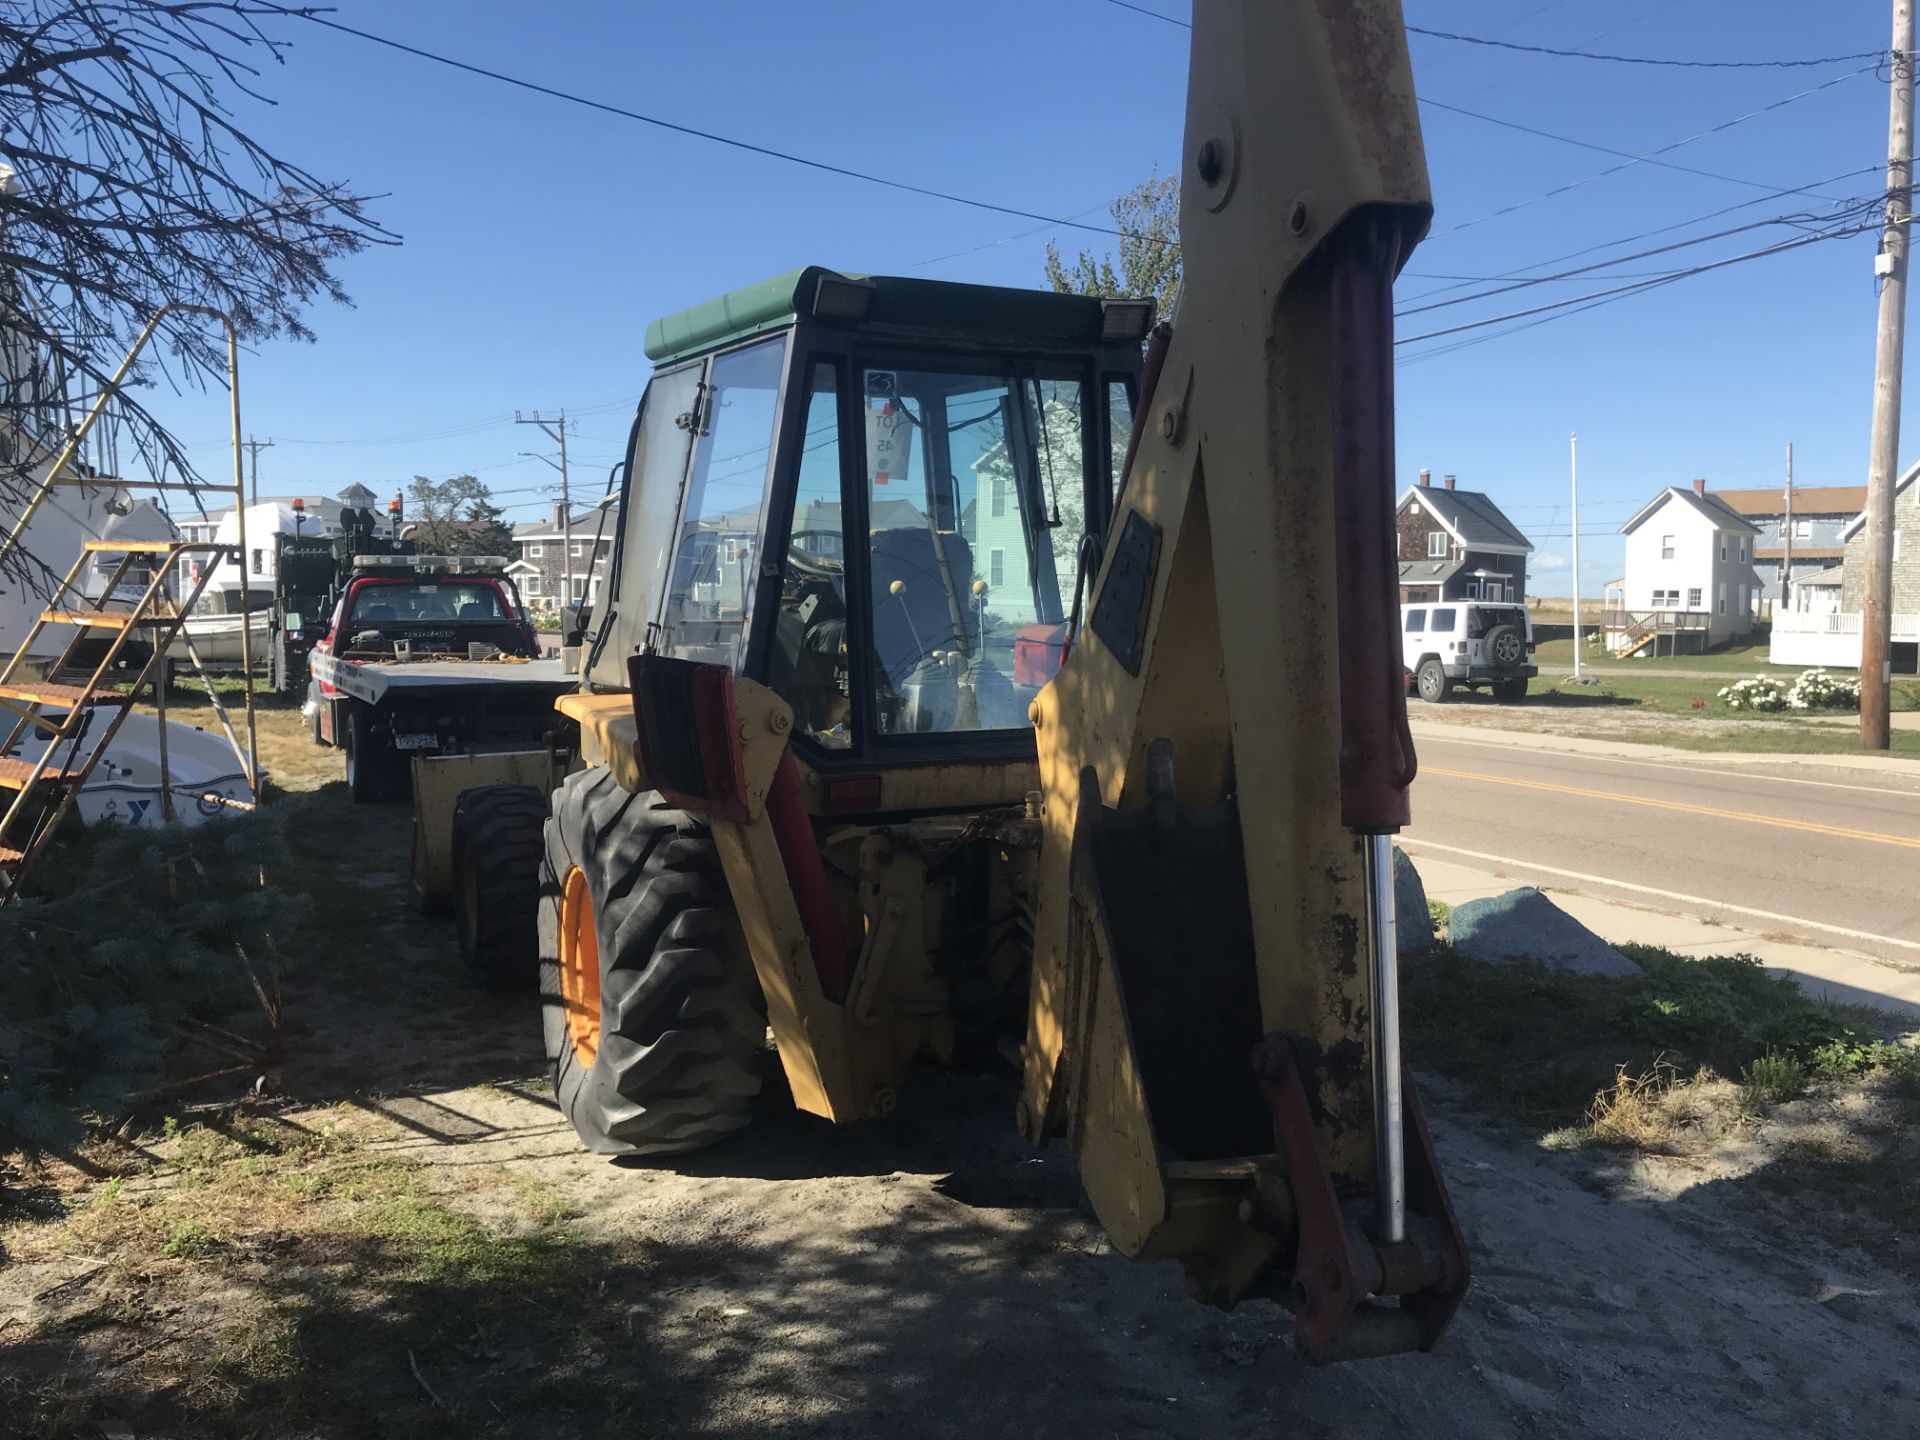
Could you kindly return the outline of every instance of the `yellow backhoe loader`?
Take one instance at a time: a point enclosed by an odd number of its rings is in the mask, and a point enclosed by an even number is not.
[[[1021,1066],[1018,1124],[1035,1145],[1065,1137],[1099,1218],[1124,1254],[1182,1261],[1197,1297],[1222,1306],[1266,1295],[1293,1307],[1304,1353],[1321,1361],[1432,1347],[1466,1290],[1468,1262],[1399,1048],[1389,835],[1405,822],[1413,764],[1395,619],[1391,286],[1431,211],[1399,0],[1196,0],[1181,187],[1184,289],[1170,333],[1143,303],[804,269],[653,323],[645,343],[655,367],[631,439],[612,578],[579,690],[558,705],[581,729],[580,758],[551,799],[538,913],[546,1029],[560,1105],[594,1151],[659,1155],[705,1145],[747,1123],[769,1028],[798,1107],[841,1124],[889,1113],[906,1068],[920,1061]]]

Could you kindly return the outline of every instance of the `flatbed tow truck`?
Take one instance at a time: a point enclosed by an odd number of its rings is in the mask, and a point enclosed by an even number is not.
[[[349,796],[356,804],[413,797],[411,886],[421,910],[435,914],[453,907],[462,952],[478,982],[503,988],[528,983],[533,973],[538,835],[557,776],[566,772],[577,745],[576,726],[555,710],[555,700],[578,689],[579,676],[560,659],[543,659],[512,581],[492,557],[356,555],[325,636],[311,651],[308,710],[314,741],[344,749]]]

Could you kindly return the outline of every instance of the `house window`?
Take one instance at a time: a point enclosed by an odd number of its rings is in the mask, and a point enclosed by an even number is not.
[[[251,552],[251,568],[253,574],[259,575],[264,573],[263,550],[255,547]]]
[[[611,544],[610,540],[603,538],[596,541],[596,559],[604,559],[610,554]]]
[[[1723,534],[1719,536],[1719,559],[1724,564],[1728,559],[1728,553],[1729,549],[1727,536]]]
[[[572,577],[572,595],[574,603],[578,604],[584,597],[587,577],[578,575]]]
[[[1748,588],[1744,583],[1737,587],[1737,603],[1736,614],[1746,614],[1748,609]]]
[[[1005,567],[1005,550],[997,547],[989,549],[989,566],[988,581],[990,589],[997,589],[1003,584]]]
[[[1444,558],[1448,552],[1448,537],[1444,531],[1431,531],[1428,536],[1428,552],[1429,558]]]
[[[1811,535],[1811,521],[1807,519],[1799,519],[1793,523],[1793,534],[1795,539],[1809,539]]]
[[[525,548],[525,557],[531,560],[543,559],[544,547],[541,543],[528,543]]]
[[[570,548],[570,553],[572,558],[581,558],[584,554],[584,545],[580,543],[573,543]]]
[[[1743,537],[1739,543],[1739,549],[1738,556],[1740,563],[1747,563],[1748,559],[1748,544],[1747,539]]]
[[[1670,533],[1661,536],[1661,558],[1669,560],[1675,558],[1674,536]]]
[[[1717,614],[1724,616],[1727,610],[1727,586],[1725,582],[1720,582],[1717,588]]]
[[[1698,610],[1701,606],[1703,593],[1700,587],[1690,587],[1687,592],[1687,607],[1691,610]]]
[[[1006,482],[1004,477],[994,477],[990,485],[990,515],[994,518],[1004,518],[1006,511]]]

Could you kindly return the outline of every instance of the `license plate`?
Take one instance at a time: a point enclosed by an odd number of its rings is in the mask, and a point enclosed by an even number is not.
[[[396,749],[404,751],[433,750],[440,748],[437,734],[425,733],[427,734],[395,734],[394,741]]]

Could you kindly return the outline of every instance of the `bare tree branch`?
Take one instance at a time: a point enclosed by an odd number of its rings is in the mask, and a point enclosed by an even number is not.
[[[248,341],[313,338],[305,314],[318,299],[350,304],[333,268],[342,258],[399,239],[367,214],[369,199],[280,157],[250,137],[231,107],[245,100],[272,104],[260,84],[266,65],[282,63],[289,43],[272,32],[299,24],[299,13],[240,0],[5,0],[0,5],[0,155],[13,177],[0,176],[0,514],[18,505],[89,399],[100,393],[139,329],[168,300],[225,311]],[[226,355],[219,333],[185,317],[164,324],[156,351],[131,377],[102,453],[125,445],[160,478],[196,478],[184,451],[138,396],[178,367],[178,384],[224,388]],[[14,565],[16,580],[34,568],[29,560]]]

